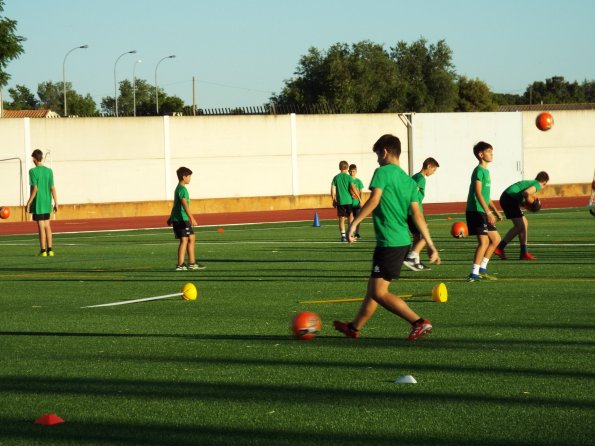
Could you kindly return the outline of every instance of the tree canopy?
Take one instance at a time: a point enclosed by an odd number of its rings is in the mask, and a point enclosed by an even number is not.
[[[23,37],[16,34],[16,28],[17,22],[8,18],[0,16],[0,89],[6,85],[10,79],[10,75],[6,71],[9,62],[19,57],[24,51],[22,44],[26,39]],[[0,13],[4,12],[4,0],[0,0]]]
[[[121,116],[134,116],[134,104],[136,99],[136,116],[153,116],[157,115],[155,96],[155,87],[151,85],[148,81],[141,79],[135,79],[134,90],[132,82],[126,79],[119,82],[118,105],[118,114]],[[159,115],[165,115],[179,112],[183,112],[184,106],[183,100],[176,96],[168,96],[162,88],[158,88],[159,108]],[[102,114],[115,114],[115,98],[110,96],[102,98],[101,105]]]

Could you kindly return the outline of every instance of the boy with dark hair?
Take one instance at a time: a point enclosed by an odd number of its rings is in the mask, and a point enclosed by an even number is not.
[[[347,218],[350,224],[353,218],[352,211],[352,194],[355,194],[355,188],[352,177],[349,175],[348,170],[349,165],[347,161],[341,161],[339,164],[340,173],[333,177],[331,185],[331,195],[333,207],[337,208],[337,214],[339,222],[339,226],[341,237],[341,242],[347,242],[347,239],[345,229],[345,219]]]
[[[401,150],[400,140],[394,135],[383,135],[373,146],[380,167],[375,170],[370,186],[371,194],[358,216],[349,227],[349,242],[355,242],[355,227],[372,212],[377,243],[373,256],[372,271],[368,282],[366,295],[355,318],[350,322],[333,321],[336,330],[349,337],[360,338],[360,331],[374,313],[379,305],[409,322],[412,327],[408,339],[413,340],[431,332],[432,326],[430,322],[417,314],[400,298],[390,292],[389,287],[393,279],[399,279],[401,266],[410,248],[410,237],[406,221],[409,207],[412,212],[412,218],[428,245],[428,254],[431,263],[440,263],[438,252],[434,246],[423,215],[419,209],[417,185],[398,164]]]
[[[26,212],[31,213],[33,220],[37,222],[40,247],[40,255],[44,257],[50,256],[54,256],[54,252],[52,246],[53,237],[50,222],[50,215],[52,211],[57,212],[58,208],[56,191],[54,183],[53,171],[45,166],[43,166],[43,152],[37,149],[32,152],[32,160],[36,167],[29,170],[30,195],[26,205]]]
[[[352,205],[352,210],[353,218],[356,218],[359,214],[361,210],[362,202],[362,194],[364,186],[362,181],[357,176],[357,166],[354,164],[349,164],[349,173],[353,180],[355,186],[356,194],[351,196],[353,200]],[[359,232],[359,224],[355,231],[355,238],[359,240],[361,238]]]
[[[405,266],[414,271],[424,271],[432,269],[420,261],[420,254],[426,243],[416,226],[409,211],[407,222],[410,231],[413,237],[413,246],[407,257],[403,263]],[[417,184],[419,197],[418,201],[420,209],[423,214],[423,209],[422,202],[425,196],[426,178],[434,174],[439,166],[438,162],[434,158],[430,157],[425,159],[422,165],[422,169],[411,177]]]
[[[196,263],[195,254],[195,235],[192,226],[196,226],[197,222],[190,211],[190,198],[186,185],[190,183],[192,172],[188,167],[180,167],[176,172],[179,182],[174,193],[174,201],[171,213],[169,218],[167,224],[172,226],[176,238],[179,239],[178,256],[176,271],[193,270],[201,270],[206,268],[206,266]],[[188,254],[188,265],[186,266],[184,262],[186,253]]]
[[[534,180],[526,180],[517,182],[507,188],[502,194],[500,198],[500,205],[507,219],[512,220],[513,226],[504,237],[495,250],[494,253],[502,259],[508,259],[504,251],[508,243],[518,235],[520,244],[520,260],[538,260],[527,250],[528,230],[528,222],[523,212],[520,207],[521,204],[531,205],[536,199],[534,195],[540,190],[546,187],[549,180],[549,176],[545,171],[539,172]]]
[[[503,218],[490,197],[491,179],[487,166],[493,159],[493,146],[480,140],[473,148],[473,153],[480,163],[473,171],[469,188],[466,211],[466,221],[470,235],[476,235],[478,244],[475,251],[472,269],[467,281],[472,282],[484,279],[496,279],[487,273],[487,267],[489,260],[500,241],[500,237],[495,225],[496,217],[500,222]]]

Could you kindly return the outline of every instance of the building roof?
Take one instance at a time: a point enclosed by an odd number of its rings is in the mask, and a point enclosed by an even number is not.
[[[564,103],[562,104],[531,104],[509,105],[500,105],[496,111],[502,112],[533,111],[549,111],[572,110],[595,110],[595,103]]]
[[[2,114],[2,118],[55,118],[60,117],[58,114],[50,110],[10,110],[4,109]]]

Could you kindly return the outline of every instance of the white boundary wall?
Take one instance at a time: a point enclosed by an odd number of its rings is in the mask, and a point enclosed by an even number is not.
[[[493,180],[493,198],[497,199],[502,189],[511,183],[523,178],[533,178],[539,170],[548,170],[552,184],[587,183],[591,181],[595,164],[595,111],[561,111],[554,113],[555,125],[548,133],[537,130],[534,123],[537,112],[513,113],[456,113],[408,115],[412,123],[412,151],[408,154],[409,140],[405,116],[395,114],[329,115],[295,115],[42,119],[0,119],[0,159],[19,158],[23,167],[22,194],[28,196],[27,171],[32,167],[30,153],[37,147],[48,153],[46,164],[54,170],[61,204],[79,204],[170,200],[177,181],[175,171],[181,164],[190,167],[195,174],[189,187],[191,196],[197,198],[223,198],[329,194],[331,178],[338,172],[338,163],[343,159],[358,165],[360,177],[367,186],[377,165],[371,146],[381,134],[390,133],[397,135],[403,143],[402,166],[408,172],[411,158],[412,173],[418,171],[427,155],[435,157],[441,166],[436,175],[428,180],[426,202],[465,201],[471,172],[476,163],[472,153],[472,145],[483,139],[495,147],[495,161],[490,167]],[[0,162],[0,205],[19,205],[19,160]]]

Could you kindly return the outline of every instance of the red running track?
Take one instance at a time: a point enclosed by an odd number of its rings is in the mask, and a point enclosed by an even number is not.
[[[269,211],[206,214],[196,215],[199,226],[211,226],[236,224],[293,221],[312,221],[316,211],[321,220],[336,218],[336,210],[332,208],[312,209]],[[71,220],[51,220],[53,233],[70,232],[97,231],[158,228],[166,227],[167,216],[147,216],[142,217],[102,218]],[[37,225],[33,222],[13,222],[0,220],[0,235],[37,234]],[[555,197],[557,198],[542,198],[543,208],[566,208],[586,206],[588,202],[588,197]],[[424,204],[424,211],[426,215],[456,213],[463,213],[465,209],[465,202],[457,203],[434,203]]]

